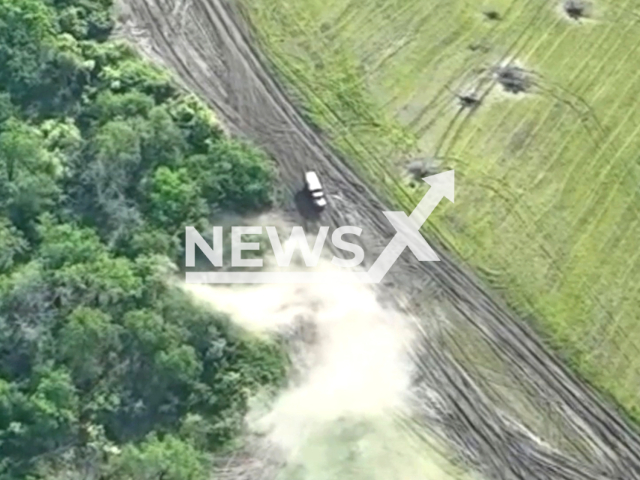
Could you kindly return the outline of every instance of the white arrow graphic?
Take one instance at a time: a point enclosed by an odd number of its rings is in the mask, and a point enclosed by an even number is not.
[[[369,279],[367,283],[379,283],[406,247],[410,249],[419,261],[439,261],[439,258],[420,233],[420,229],[434,209],[444,197],[454,203],[454,169],[438,174],[423,178],[431,187],[427,193],[408,217],[404,212],[383,212],[397,232],[367,273]]]

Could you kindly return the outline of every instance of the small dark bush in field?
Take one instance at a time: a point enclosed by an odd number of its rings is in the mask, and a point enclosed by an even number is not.
[[[467,46],[467,48],[471,51],[476,52],[486,53],[490,51],[490,47],[486,45],[478,43],[473,43]]]
[[[563,7],[565,12],[571,19],[576,20],[583,18],[588,16],[588,5],[586,1],[580,0],[565,0]]]
[[[483,15],[489,20],[495,21],[500,20],[501,20],[501,16],[498,12],[493,10],[491,10],[483,12]]]
[[[458,98],[460,103],[463,108],[474,108],[478,106],[480,104],[481,100],[475,96],[471,94],[466,94],[464,95],[457,95]]]
[[[505,91],[516,94],[528,91],[532,85],[532,81],[528,73],[524,69],[514,66],[507,65],[509,66],[499,67],[495,70],[495,75],[497,80],[501,85]]]

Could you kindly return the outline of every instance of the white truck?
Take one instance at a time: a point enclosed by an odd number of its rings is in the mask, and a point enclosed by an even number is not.
[[[322,186],[316,173],[317,172],[310,171],[305,173],[305,189],[308,193],[314,206],[318,211],[322,211],[326,207],[327,203],[323,190]]]

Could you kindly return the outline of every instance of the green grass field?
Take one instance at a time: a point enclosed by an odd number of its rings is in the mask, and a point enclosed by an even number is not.
[[[640,1],[595,3],[591,19],[577,23],[566,18],[558,1],[526,0],[479,2],[456,0],[252,0],[244,3],[261,43],[310,116],[382,193],[410,211],[425,191],[405,180],[404,166],[412,157],[443,156],[447,167],[456,169],[456,203],[438,206],[429,227],[468,262],[521,313],[532,314],[547,337],[587,379],[616,398],[636,419],[640,419],[640,213],[640,107],[640,15]],[[534,72],[530,94],[509,95],[491,80],[490,68],[508,59]],[[453,92],[466,93],[475,89],[487,95],[475,112],[460,111]],[[489,21],[481,12],[491,9],[501,13],[502,21]]]

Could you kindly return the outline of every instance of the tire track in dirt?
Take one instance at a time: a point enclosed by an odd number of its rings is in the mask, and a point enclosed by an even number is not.
[[[487,477],[503,479],[640,479],[640,439],[632,427],[590,389],[571,374],[553,355],[546,351],[531,330],[486,289],[469,270],[457,263],[442,247],[430,239],[442,261],[422,264],[405,251],[380,287],[380,294],[419,299],[409,307],[417,313],[425,302],[427,293],[445,309],[452,322],[464,326],[499,358],[512,380],[529,393],[533,403],[545,414],[553,414],[568,437],[577,439],[575,449],[555,448],[538,440],[490,396],[491,387],[479,372],[462,363],[450,350],[450,343],[426,335],[415,360],[425,366],[418,380],[438,392],[442,406],[438,418],[424,418],[424,424],[436,429]],[[217,111],[231,133],[248,138],[269,152],[277,161],[284,185],[292,195],[300,188],[302,171],[313,168],[323,178],[331,204],[324,218],[334,227],[347,224],[362,226],[362,241],[370,259],[379,253],[395,232],[381,212],[388,209],[328,146],[321,134],[308,125],[290,101],[287,94],[269,75],[266,61],[254,47],[247,28],[235,5],[222,0],[124,0],[121,19],[122,33],[135,42],[143,53],[170,68],[186,86],[208,101]]]

